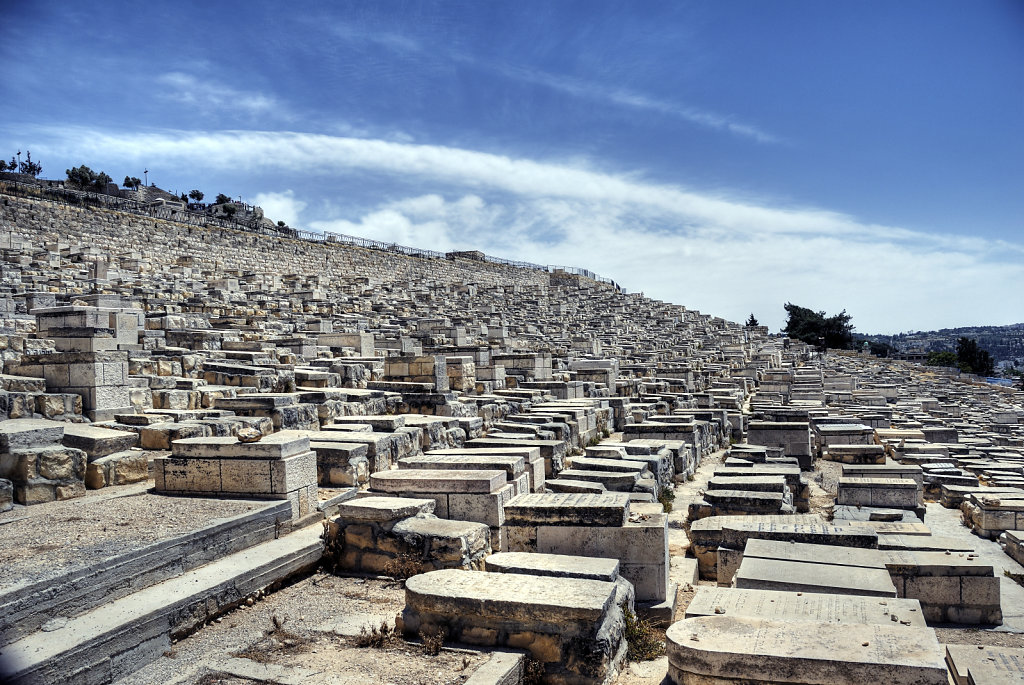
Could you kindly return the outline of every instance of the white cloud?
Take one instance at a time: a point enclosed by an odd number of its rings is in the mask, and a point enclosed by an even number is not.
[[[283,221],[291,227],[298,227],[302,225],[301,214],[308,204],[295,198],[293,190],[289,189],[282,192],[266,192],[256,194],[252,200],[253,204],[263,209],[265,217],[274,221]]]
[[[63,130],[32,149],[79,159],[160,160],[163,165],[194,169],[198,160],[217,171],[273,171],[287,186],[313,179],[370,173],[395,180],[394,187],[423,187],[434,191],[380,204],[356,216],[342,207],[300,214],[309,226],[436,250],[477,249],[506,258],[586,267],[614,279],[627,288],[739,321],[753,310],[759,320],[777,329],[782,323],[782,304],[787,301],[833,313],[845,308],[861,332],[920,330],[973,323],[1008,323],[1024,320],[1024,303],[1005,295],[1024,279],[1024,245],[959,235],[937,235],[871,223],[824,209],[777,206],[710,194],[585,167],[513,158],[466,149],[297,133],[241,132],[130,134]],[[287,191],[279,194],[296,203]]]
[[[634,109],[648,110],[675,117],[706,128],[724,131],[762,143],[780,143],[781,139],[753,125],[736,121],[735,117],[723,115],[706,109],[661,100],[625,89],[611,88],[595,83],[582,81],[535,70],[530,70],[507,67],[492,67],[507,77],[540,85],[581,98],[603,101]]]
[[[249,115],[273,114],[284,115],[284,109],[274,98],[260,93],[238,89],[219,82],[198,78],[193,75],[181,72],[171,72],[160,75],[155,81],[164,89],[158,94],[161,98],[192,106],[204,114],[223,114],[233,112]]]

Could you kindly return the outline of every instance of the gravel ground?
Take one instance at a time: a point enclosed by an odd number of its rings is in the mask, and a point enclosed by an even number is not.
[[[394,626],[395,617],[405,606],[404,588],[395,580],[336,576],[317,572],[218,619],[195,633],[177,642],[165,655],[122,681],[117,685],[150,685],[154,683],[174,683],[178,685],[231,685],[273,681],[261,678],[252,679],[252,673],[225,673],[221,665],[238,664],[231,657],[246,659],[241,663],[257,671],[281,666],[293,672],[299,668],[312,673],[303,685],[458,685],[490,657],[471,650],[443,650],[435,656],[425,654],[422,646],[392,637],[383,648],[357,647],[354,642],[363,627]]]
[[[45,580],[111,557],[138,550],[152,543],[173,538],[223,519],[274,504],[264,501],[174,497],[153,494],[146,491],[154,485],[150,482],[89,492],[83,498],[16,508],[0,515],[0,567],[5,571],[0,577],[0,591],[27,582]]]

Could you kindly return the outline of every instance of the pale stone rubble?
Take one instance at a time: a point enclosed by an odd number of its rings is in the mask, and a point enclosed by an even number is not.
[[[436,259],[195,226],[11,197],[0,210],[0,360],[0,511],[153,480],[152,493],[176,497],[244,498],[275,503],[275,537],[303,535],[323,520],[330,564],[346,572],[409,576],[400,627],[409,635],[442,630],[447,639],[490,649],[518,648],[541,664],[551,683],[610,683],[624,667],[626,617],[634,612],[668,628],[668,677],[676,683],[940,682],[997,667],[940,646],[930,624],[1001,624],[1000,578],[964,539],[931,534],[925,500],[960,509],[975,534],[1003,541],[1008,556],[1024,560],[1024,412],[1021,394],[968,384],[856,355],[831,355],[823,362],[805,345],[574,275],[489,263],[462,254]],[[164,642],[154,636],[151,646],[95,641],[94,653],[53,651],[10,667],[21,682],[106,682],[158,656]],[[705,456],[728,450],[698,497],[680,502],[696,572],[704,582],[682,617],[678,614],[665,501],[696,472]],[[814,461],[841,463],[831,520],[811,511]],[[34,634],[0,639],[0,648],[24,655]],[[304,541],[289,553],[306,560],[279,564],[291,574],[308,562],[311,547]],[[239,598],[221,589],[215,612]]]

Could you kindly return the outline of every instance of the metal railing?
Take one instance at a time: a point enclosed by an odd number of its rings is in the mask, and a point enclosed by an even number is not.
[[[225,216],[216,216],[186,205],[184,209],[175,209],[92,191],[76,190],[53,184],[58,182],[41,180],[36,183],[28,183],[12,179],[0,179],[0,193],[58,203],[71,206],[102,208],[201,227],[214,227],[253,232],[273,237],[290,238],[319,243],[338,243],[425,259],[449,259],[446,253],[407,246],[339,233],[280,227],[268,228],[255,218],[246,220]],[[622,293],[627,292],[614,281],[583,268],[555,265],[542,265],[484,255],[482,260],[486,263],[553,273],[559,272],[582,277],[613,286]]]

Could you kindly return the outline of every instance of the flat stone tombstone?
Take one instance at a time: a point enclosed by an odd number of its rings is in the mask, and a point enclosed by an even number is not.
[[[953,685],[967,685],[971,683],[978,685],[1007,685],[1024,683],[1024,649],[1007,647],[965,645],[946,645],[946,660]]]
[[[491,572],[516,573],[537,576],[590,579],[613,583],[619,576],[619,563],[618,559],[587,557],[568,555],[516,552],[494,553],[485,560],[485,570]]]
[[[913,599],[880,598],[822,593],[708,587],[700,586],[686,609],[685,618],[719,615],[789,621],[806,621],[843,624],[911,625],[923,628],[927,627],[920,603]]]
[[[885,569],[887,557],[878,550],[871,549],[758,539],[748,539],[743,552],[744,559],[751,558],[769,559],[862,568]]]
[[[532,576],[523,574],[457,570],[438,570],[414,576],[406,582],[406,605],[397,623],[405,634],[444,629],[449,640],[490,647],[510,647],[528,650],[545,670],[545,682],[572,683],[579,685],[602,685],[610,680],[625,658],[624,618],[617,602],[619,584],[589,579]]]
[[[734,578],[734,584],[736,588],[812,592],[893,598],[897,597],[897,591],[886,568],[870,568],[808,563],[768,559],[750,558],[745,556]]]
[[[440,455],[428,454],[399,458],[398,463],[399,469],[470,470],[505,470],[510,481],[525,472],[525,460],[521,457],[513,456],[491,455],[483,454],[477,455],[462,454],[454,455]]]
[[[488,470],[399,469],[401,470],[378,472],[370,475],[370,489],[383,492],[422,493],[451,493],[484,494],[492,493],[504,486],[507,481],[506,471]]]
[[[0,421],[0,453],[5,453],[18,449],[25,449],[52,445],[60,443],[64,435],[66,423],[41,419],[12,419],[10,420]]]
[[[418,499],[399,497],[370,496],[348,501],[339,505],[337,515],[338,519],[349,521],[393,521],[423,514],[433,514],[436,504],[433,499]]]
[[[820,623],[807,621],[784,621],[718,615],[685,619],[672,625],[666,633],[669,679],[678,685],[745,684],[793,683],[831,685],[862,685],[866,683],[899,683],[903,685],[947,685],[947,673],[942,650],[932,629],[898,625]]]
[[[492,573],[446,569],[413,576],[406,581],[406,608],[456,617],[467,617],[508,621],[535,621],[543,615],[545,621],[552,623],[563,621],[600,621],[612,602],[613,584],[587,579],[551,578],[539,583],[536,577],[518,574]]]
[[[513,499],[505,505],[505,521],[507,525],[529,526],[624,526],[628,520],[630,503],[629,493],[616,492],[596,493],[534,493],[521,495]]]
[[[290,436],[286,430],[266,437],[255,443],[242,443],[234,436],[186,438],[175,440],[171,443],[172,456],[179,458],[234,459],[284,459],[311,451],[308,437]]]

